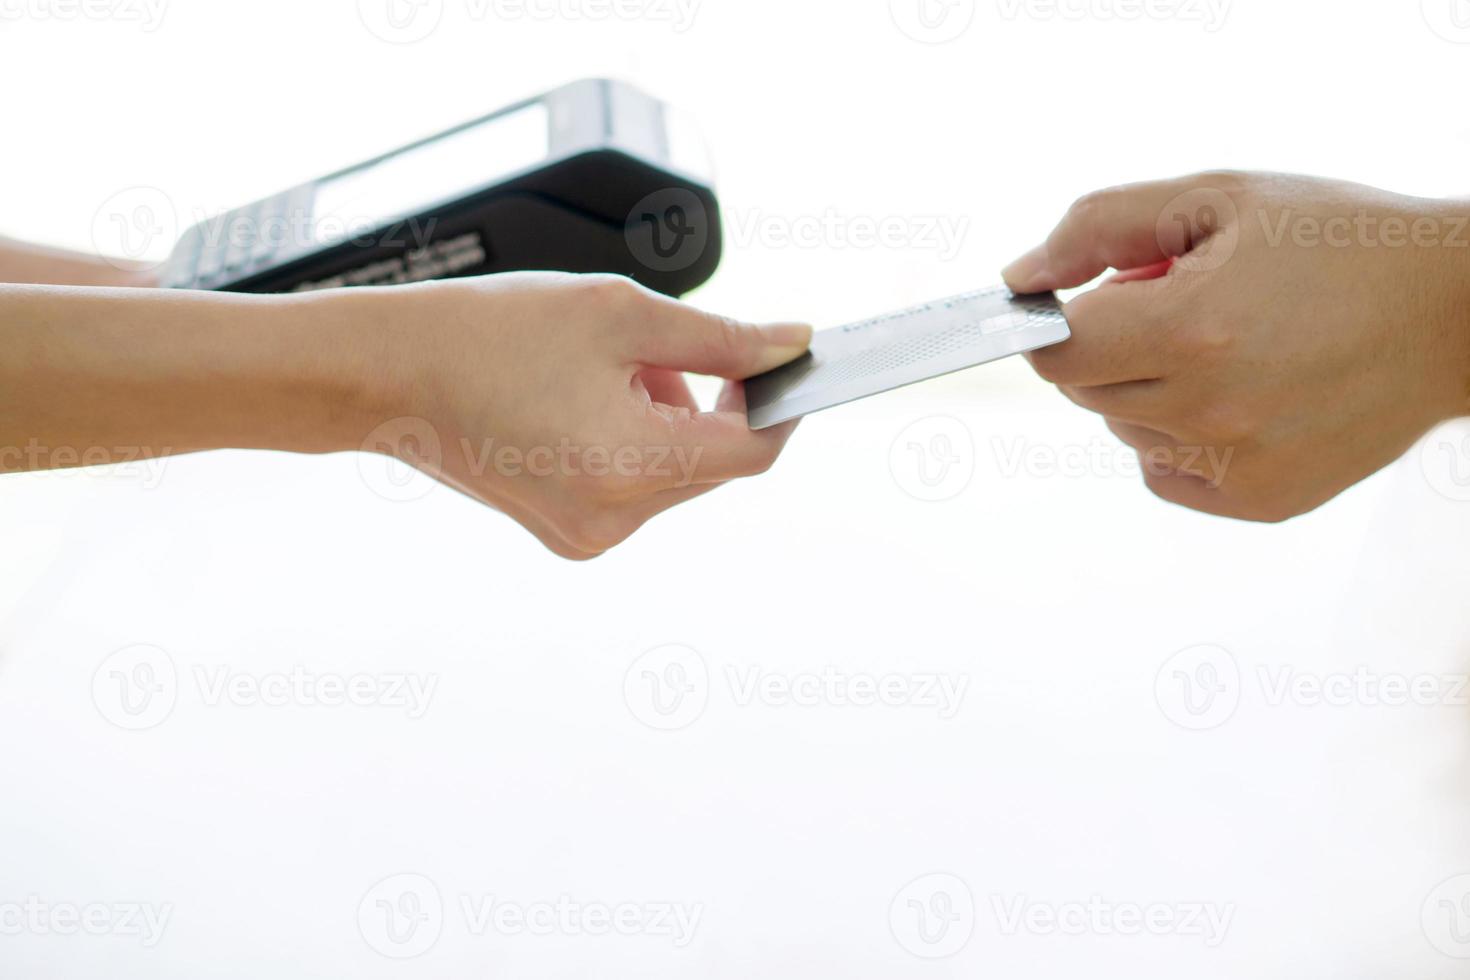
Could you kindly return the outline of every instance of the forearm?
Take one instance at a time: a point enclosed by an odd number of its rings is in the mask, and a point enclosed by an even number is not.
[[[1463,396],[1459,417],[1470,417],[1470,253],[1458,262],[1458,283],[1456,307],[1454,318],[1462,342],[1456,347],[1452,344],[1452,349],[1458,349],[1461,353],[1464,379]]]
[[[0,283],[42,284],[88,286],[149,287],[157,284],[157,273],[140,264],[110,259],[0,238]]]
[[[356,447],[381,414],[382,388],[373,378],[383,358],[384,333],[361,318],[375,304],[336,293],[278,297],[138,289],[86,289],[38,286],[0,286],[0,472],[65,467],[218,448],[253,448],[324,453]]]
[[[1437,276],[1444,285],[1437,291],[1443,296],[1445,333],[1439,353],[1451,367],[1452,373],[1456,367],[1461,382],[1457,391],[1453,391],[1448,414],[1450,418],[1470,417],[1470,225],[1470,200],[1462,199],[1430,202],[1430,210],[1446,229],[1446,248],[1429,249],[1436,261],[1425,274],[1432,278]],[[1429,288],[1428,284],[1420,282],[1421,288]]]
[[[35,285],[71,285],[75,287],[152,287],[157,284],[157,273],[143,264],[82,254],[60,248],[53,248],[8,238],[0,238],[0,282],[18,282]]]

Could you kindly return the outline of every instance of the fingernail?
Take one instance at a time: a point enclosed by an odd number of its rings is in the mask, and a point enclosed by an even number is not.
[[[799,351],[804,351],[810,346],[814,328],[805,324],[784,323],[778,324],[764,325],[758,328],[769,346],[784,348],[795,348]]]
[[[1045,243],[1029,251],[1006,267],[1002,273],[1003,279],[1012,290],[1022,294],[1037,291],[1041,289],[1047,275],[1048,255]]]
[[[779,367],[802,356],[809,349],[813,333],[812,326],[801,324],[777,324],[762,326],[758,328],[766,343],[762,350],[754,373],[759,374]]]

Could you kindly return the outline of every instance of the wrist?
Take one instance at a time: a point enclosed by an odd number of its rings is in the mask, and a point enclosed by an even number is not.
[[[297,452],[319,453],[358,450],[373,430],[392,419],[415,413],[415,393],[422,389],[412,339],[403,333],[416,322],[411,312],[403,309],[409,290],[401,288],[354,288],[278,297],[284,315],[274,318],[278,335],[270,346],[287,353],[279,361],[287,367],[272,387],[283,407],[294,404],[305,424],[277,430],[274,447]]]

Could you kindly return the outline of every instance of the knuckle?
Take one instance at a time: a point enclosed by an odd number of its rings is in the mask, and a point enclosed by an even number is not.
[[[740,322],[728,317],[712,315],[708,334],[709,338],[708,342],[717,354],[726,355],[738,355],[748,348],[749,328]]]
[[[1252,185],[1254,177],[1251,173],[1234,169],[1224,168],[1202,171],[1195,176],[1195,181],[1203,186],[1222,191],[1232,195],[1243,192]]]
[[[638,302],[643,296],[643,289],[629,278],[616,275],[598,273],[584,276],[581,281],[589,300],[602,307],[625,308]]]
[[[1224,169],[1207,171],[1196,177],[1198,187],[1223,194],[1234,208],[1236,217],[1258,208],[1268,197],[1269,182],[1263,175],[1244,171]]]
[[[1181,352],[1199,358],[1217,360],[1229,357],[1238,345],[1238,335],[1228,325],[1207,319],[1195,319],[1172,333],[1171,342]]]
[[[1087,224],[1106,212],[1111,202],[1117,194],[1117,188],[1108,187],[1091,191],[1077,198],[1069,209],[1069,216],[1076,223]]]
[[[661,406],[656,418],[657,426],[654,433],[664,446],[671,448],[696,441],[699,433],[700,416],[698,410],[685,406]]]

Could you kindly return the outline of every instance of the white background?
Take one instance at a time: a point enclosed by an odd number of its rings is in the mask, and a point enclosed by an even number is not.
[[[774,473],[667,514],[618,551],[588,566],[557,561],[510,521],[442,489],[407,503],[384,500],[381,463],[226,452],[137,467],[0,480],[0,977],[746,977],[751,975],[873,977],[1465,977],[1469,962],[1470,820],[1470,712],[1462,705],[1272,703],[1271,680],[1283,676],[1455,677],[1470,669],[1470,441],[1455,427],[1321,511],[1279,528],[1242,525],[1167,508],[1145,492],[1099,421],[1072,407],[1016,360],[809,419]],[[729,231],[882,220],[963,223],[956,246],[857,247],[835,232],[806,247],[747,232],[694,302],[737,316],[836,323],[989,283],[1082,192],[1109,183],[1222,166],[1318,172],[1433,196],[1470,191],[1465,98],[1470,32],[1453,30],[1451,0],[1242,0],[1154,7],[1156,16],[1124,17],[1105,0],[1050,5],[958,0],[929,44],[906,1],[712,0],[596,20],[567,0],[493,12],[464,0],[427,0],[409,43],[385,33],[378,3],[176,0],[157,11],[120,0],[89,9],[0,0],[1,233],[81,248],[129,245],[101,215],[115,193],[153,187],[181,224],[368,157],[578,76],[619,76],[689,108],[709,136]],[[474,934],[460,903],[681,904],[702,914],[690,944],[659,935]],[[952,719],[924,706],[741,703],[731,675],[819,673],[830,667],[848,676],[963,679],[967,693]],[[337,677],[423,674],[438,683],[427,709],[210,701],[206,678],[292,671]],[[1196,934],[1006,928],[1014,903],[1058,911],[1090,901],[1183,914],[1196,903],[1232,916],[1221,943]],[[171,915],[156,945],[127,930],[67,936],[5,915],[31,898],[50,907],[146,903]],[[643,654],[675,644],[704,712],[673,732],[648,727]],[[146,643],[172,711],[141,732],[120,728],[108,678]],[[397,899],[405,874],[425,876],[444,904],[406,946],[384,937],[378,898]],[[1176,674],[1213,666],[1223,689],[1212,715],[1190,715]],[[948,500],[930,502],[918,466],[936,434],[950,435]],[[913,906],[937,898],[957,911],[936,944],[917,936]]]

